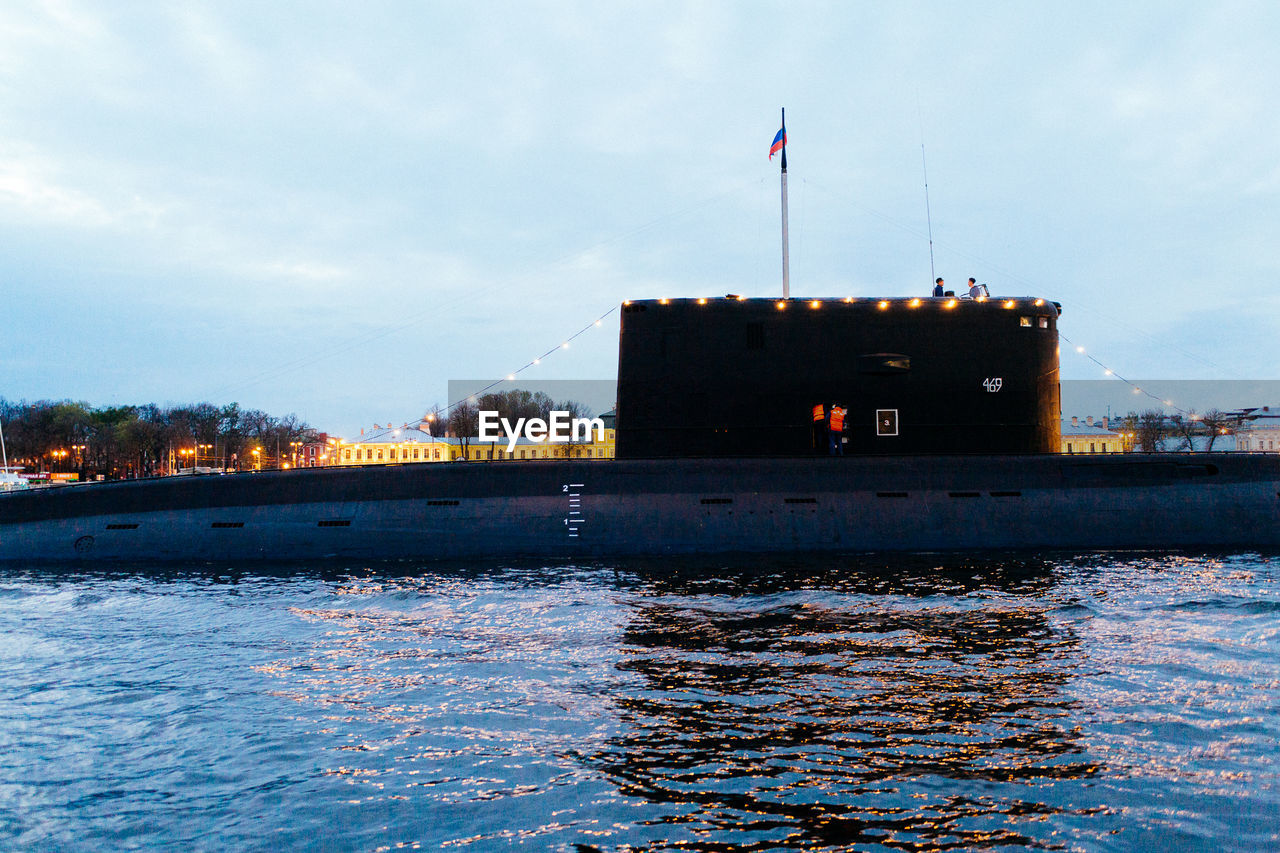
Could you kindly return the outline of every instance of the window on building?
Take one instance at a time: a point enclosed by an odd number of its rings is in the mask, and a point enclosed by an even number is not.
[[[1090,446],[1090,453],[1092,453],[1096,452],[1095,449],[1095,443],[1091,441]]]
[[[1073,452],[1072,445],[1071,443],[1067,443],[1066,448],[1067,453],[1069,454]]]
[[[387,457],[392,460],[397,458],[396,454],[397,452],[395,448],[391,448],[388,452],[389,456]]]
[[[349,448],[345,450],[344,458],[349,461],[352,457],[352,451]]]
[[[377,454],[377,458],[380,462],[384,458],[382,450],[378,450]]]

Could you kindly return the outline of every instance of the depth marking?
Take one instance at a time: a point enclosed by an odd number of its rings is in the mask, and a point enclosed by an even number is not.
[[[567,498],[566,514],[563,520],[569,538],[580,538],[580,527],[585,521],[582,508],[582,492],[577,490],[585,488],[585,483],[569,483],[561,485],[561,491]]]

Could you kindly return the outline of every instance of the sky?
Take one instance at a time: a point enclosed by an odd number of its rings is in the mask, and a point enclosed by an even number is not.
[[[372,423],[412,421],[446,400],[448,380],[505,375],[556,349],[522,378],[599,380],[616,374],[618,306],[622,299],[781,293],[779,170],[767,149],[787,108],[792,293],[801,296],[927,295],[935,273],[956,286],[972,274],[996,295],[1034,295],[1062,302],[1061,334],[1096,362],[1063,345],[1063,378],[1100,379],[1099,362],[1130,378],[1256,380],[1280,377],[1280,317],[1276,244],[1280,229],[1280,4],[1266,3],[581,2],[153,3],[7,2],[0,9],[0,396],[10,400],[70,399],[100,405],[234,401],[347,436]]]

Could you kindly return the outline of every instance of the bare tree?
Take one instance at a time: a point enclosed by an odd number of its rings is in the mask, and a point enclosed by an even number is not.
[[[478,435],[478,413],[479,409],[476,403],[468,399],[454,405],[448,416],[448,433],[459,440],[463,458],[466,458],[471,438]]]
[[[1206,411],[1202,418],[1207,436],[1207,442],[1206,451],[1212,451],[1215,441],[1227,431],[1232,423],[1232,419],[1219,409],[1214,408]]]
[[[1157,410],[1147,410],[1138,416],[1135,433],[1137,446],[1139,450],[1146,452],[1158,452],[1161,448],[1162,441],[1169,435],[1169,430],[1164,414]]]
[[[1179,439],[1177,449],[1191,451],[1195,449],[1194,440],[1199,431],[1199,420],[1193,411],[1190,417],[1185,417],[1180,413],[1169,416],[1167,420],[1169,437]]]

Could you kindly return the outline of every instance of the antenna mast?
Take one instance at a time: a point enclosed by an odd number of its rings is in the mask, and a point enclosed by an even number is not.
[[[936,280],[936,272],[934,266],[934,256],[931,226],[931,215],[929,201],[927,174],[927,163],[925,157],[925,146],[922,139],[921,149],[922,153],[922,166],[924,178],[924,185],[926,201],[926,209],[928,233],[931,273],[931,282]]]

